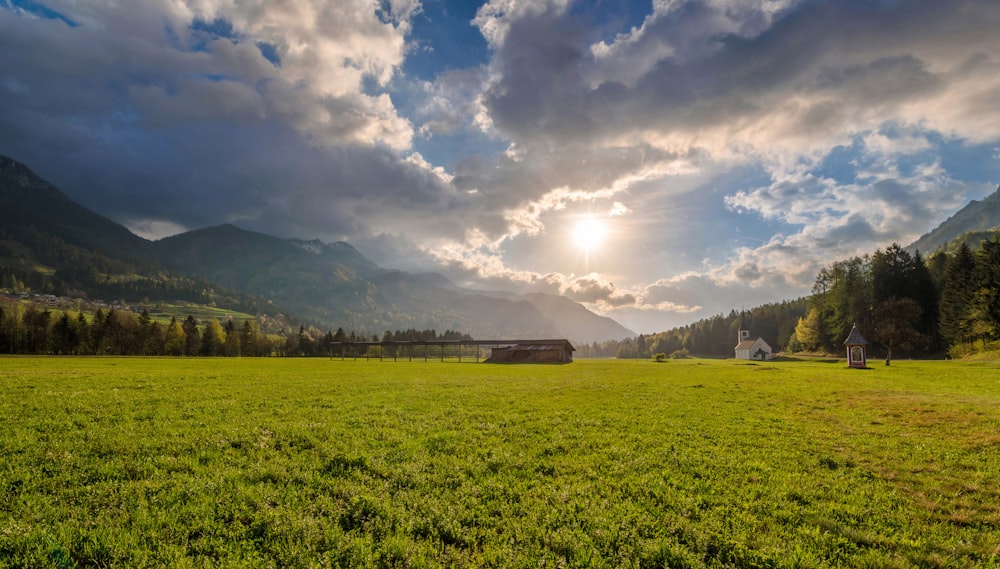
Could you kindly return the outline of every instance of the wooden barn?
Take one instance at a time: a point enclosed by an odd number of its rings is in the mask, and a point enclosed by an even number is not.
[[[575,349],[569,341],[564,339],[557,340],[519,340],[512,344],[492,347],[491,355],[484,363],[569,363],[573,361],[572,355]]]

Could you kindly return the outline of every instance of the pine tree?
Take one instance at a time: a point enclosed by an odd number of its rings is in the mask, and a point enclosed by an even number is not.
[[[185,336],[184,355],[194,356],[199,354],[201,346],[201,334],[197,326],[197,322],[193,317],[189,315],[182,324]]]
[[[217,356],[222,354],[226,339],[225,332],[217,319],[213,318],[208,321],[202,336],[201,347],[200,351],[201,355],[210,356]]]
[[[976,297],[977,307],[982,323],[992,338],[1000,338],[1000,239],[992,239],[983,243],[978,253],[975,275]]]
[[[225,334],[225,345],[222,353],[227,356],[240,356],[240,345],[241,341],[239,332],[232,317],[228,317],[223,327]]]
[[[240,352],[242,356],[254,356],[258,355],[255,350],[257,339],[257,332],[252,324],[250,320],[245,320],[241,327],[240,334]]]
[[[971,316],[976,289],[975,282],[976,258],[964,241],[953,255],[948,256],[942,280],[939,310],[940,332],[946,344],[953,346],[963,344],[971,347],[972,337],[972,327]]]

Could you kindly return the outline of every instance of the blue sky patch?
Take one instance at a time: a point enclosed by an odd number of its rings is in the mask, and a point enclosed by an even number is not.
[[[3,5],[11,9],[19,9],[36,16],[46,19],[61,21],[71,27],[77,27],[78,24],[61,13],[50,8],[39,2],[32,0],[4,0]]]

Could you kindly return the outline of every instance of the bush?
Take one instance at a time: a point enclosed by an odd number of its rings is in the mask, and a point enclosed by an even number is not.
[[[684,349],[677,350],[671,353],[670,356],[671,359],[682,359],[687,358],[691,355],[688,349],[684,348]]]
[[[666,354],[661,352],[660,353],[656,353],[654,356],[654,360],[657,362],[663,362],[666,358]]]

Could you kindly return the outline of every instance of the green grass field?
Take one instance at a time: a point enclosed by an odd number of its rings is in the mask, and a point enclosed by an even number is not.
[[[579,361],[566,366],[278,359],[13,358],[0,358],[0,566],[81,567],[339,567],[1000,567],[1000,364],[896,361],[892,366],[855,371],[833,362],[639,361]]]

